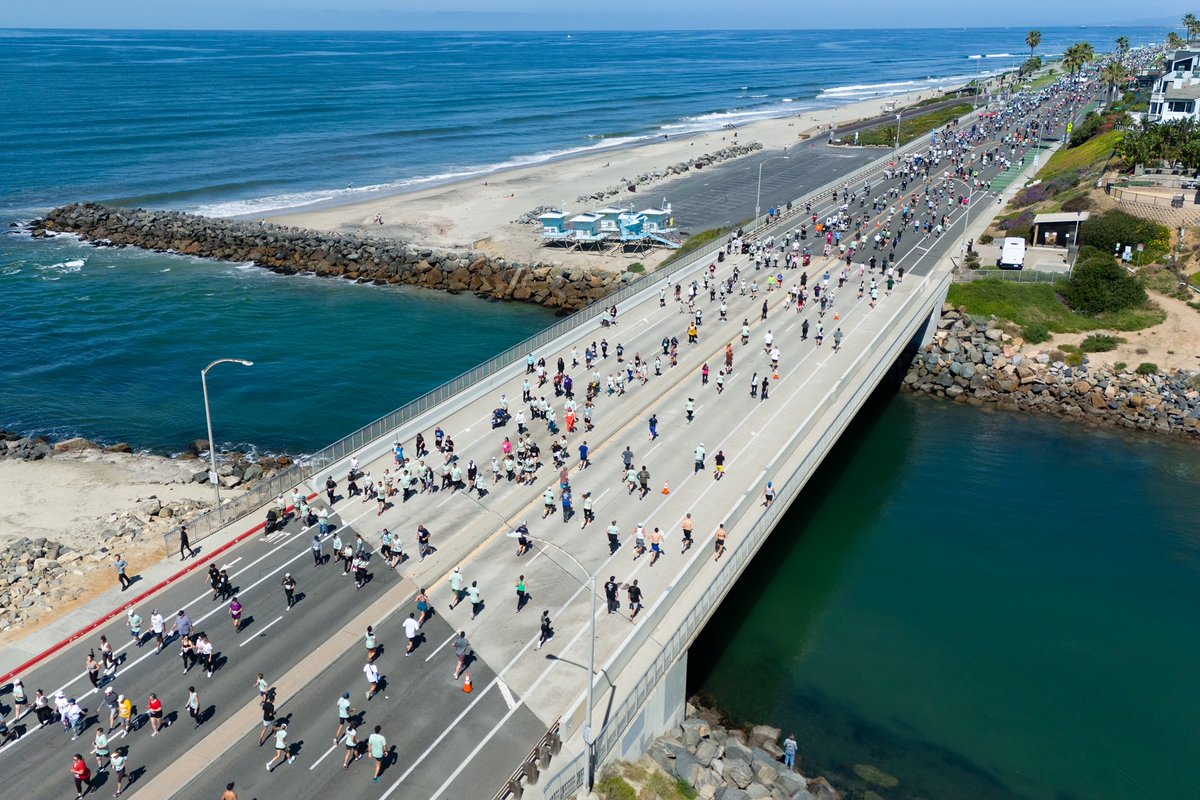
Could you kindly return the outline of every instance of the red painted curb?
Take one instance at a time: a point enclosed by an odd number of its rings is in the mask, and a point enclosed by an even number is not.
[[[0,685],[7,683],[20,674],[34,667],[43,661],[132,607],[143,602],[151,596],[189,574],[198,567],[209,561],[265,528],[266,521],[259,523],[213,551],[199,558],[182,570],[153,586],[37,655],[15,669],[0,677]],[[314,493],[307,498],[311,500],[319,494]],[[290,506],[285,510],[290,511],[294,510],[294,506]]]

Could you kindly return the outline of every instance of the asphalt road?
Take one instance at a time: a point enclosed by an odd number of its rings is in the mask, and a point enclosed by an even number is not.
[[[615,371],[615,343],[652,360],[663,334],[680,337],[680,366],[619,398],[599,397],[594,432],[570,436],[572,451],[584,437],[592,444],[594,467],[573,471],[577,517],[563,525],[561,512],[542,522],[540,494],[555,478],[547,467],[533,487],[502,482],[479,497],[446,492],[418,496],[377,516],[375,503],[343,498],[334,506],[343,539],[356,532],[377,545],[383,524],[402,535],[405,552],[414,553],[413,529],[428,523],[439,551],[424,562],[411,559],[394,572],[375,562],[371,580],[360,592],[335,564],[313,565],[310,534],[292,520],[284,533],[253,537],[224,556],[247,615],[243,631],[233,631],[224,603],[213,603],[202,572],[165,589],[151,601],[168,616],[184,607],[222,653],[211,679],[195,668],[185,676],[174,645],[156,656],[152,645],[133,649],[121,619],[23,676],[27,690],[65,688],[89,709],[87,731],[75,742],[56,725],[30,732],[28,715],[16,728],[26,736],[0,750],[0,780],[14,798],[69,792],[70,753],[88,753],[97,723],[96,697],[82,672],[83,657],[102,632],[123,649],[124,660],[111,683],[144,708],[148,692],[157,691],[176,723],[156,738],[145,727],[112,745],[130,747],[131,795],[190,755],[204,754],[209,763],[180,795],[217,798],[226,781],[235,780],[241,797],[473,797],[490,798],[550,724],[582,692],[588,612],[580,571],[552,549],[517,557],[504,533],[516,519],[529,519],[533,533],[560,544],[603,579],[614,572],[624,584],[638,575],[650,602],[666,591],[678,569],[678,521],[687,510],[697,510],[697,547],[703,547],[729,503],[761,488],[760,465],[769,463],[786,422],[777,415],[806,407],[805,386],[831,355],[799,340],[799,319],[817,321],[811,305],[804,315],[783,312],[784,292],[756,297],[730,296],[730,322],[720,325],[715,304],[701,301],[706,315],[699,346],[685,345],[686,316],[650,297],[624,311],[618,329],[580,331],[580,344],[606,337],[612,345],[600,375]],[[258,671],[275,683],[374,602],[395,597],[394,611],[375,624],[386,650],[378,662],[389,683],[383,695],[365,703],[362,649],[335,653],[304,679],[304,688],[280,703],[280,714],[289,716],[297,760],[266,773],[267,747],[257,747],[257,728],[227,742],[208,734],[223,720],[256,704]],[[371,782],[369,758],[343,771],[332,737],[336,724],[335,701],[349,690],[367,731],[378,723],[396,751],[380,783]],[[494,396],[476,401],[442,423],[458,442],[458,453],[479,462],[484,476],[501,436],[514,434],[514,425],[494,432],[488,423]],[[773,386],[772,423],[762,422],[761,401],[749,397],[747,373],[768,374],[761,336],[772,327],[784,355],[783,380]],[[743,317],[753,322],[750,346],[737,348],[736,370],[719,402],[714,383],[701,387],[697,370],[707,359],[716,374],[722,351]],[[906,233],[897,252],[910,275],[925,275],[938,255],[958,245],[957,227],[937,241]],[[414,656],[405,658],[401,627],[416,585],[430,586],[435,613]],[[468,581],[479,580],[486,606],[477,621],[466,608],[448,609],[445,576],[460,563]],[[888,299],[872,315],[849,287],[837,293],[849,350],[856,346],[856,329],[883,323]],[[656,567],[632,559],[631,530],[641,520],[669,534],[667,556]],[[451,677],[450,633],[458,627],[467,631],[477,656],[470,668],[476,690],[468,695]],[[651,493],[643,500],[624,492],[619,452],[628,444],[651,472]],[[707,443],[709,458],[722,445],[730,455],[729,478],[719,484],[692,470],[692,449],[699,440]],[[602,657],[618,648],[633,624],[623,614],[605,615],[602,598],[596,645]],[[206,722],[197,730],[182,712],[188,684],[199,688]],[[555,620],[556,635],[544,652],[533,651],[539,611],[545,608]],[[524,612],[513,613],[512,584],[523,570],[534,598]],[[287,611],[280,580],[285,569],[297,576],[301,600]],[[584,532],[579,529],[583,491],[595,496],[597,525]],[[610,554],[603,527],[615,517],[621,529],[622,549]],[[645,418],[652,409],[659,416],[660,441],[647,443]],[[754,275],[744,256],[720,264],[719,278],[736,266]],[[505,384],[514,411],[521,397],[519,375]],[[696,422],[689,425],[682,410],[689,394],[697,398]],[[549,461],[544,423],[530,424]],[[835,172],[804,177],[812,187],[833,179]],[[814,282],[827,262],[817,257],[808,272]],[[758,320],[764,296],[772,307],[768,320]],[[0,711],[10,713],[10,695],[0,695]],[[658,493],[663,480],[671,480],[671,495]],[[385,463],[363,465],[378,476]],[[150,605],[138,610],[149,624]],[[828,169],[850,160],[826,160]]]

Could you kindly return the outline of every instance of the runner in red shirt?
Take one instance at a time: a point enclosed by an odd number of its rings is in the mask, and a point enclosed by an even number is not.
[[[73,757],[73,761],[71,769],[77,793],[77,800],[80,800],[92,788],[91,783],[91,772],[83,756],[77,753]]]

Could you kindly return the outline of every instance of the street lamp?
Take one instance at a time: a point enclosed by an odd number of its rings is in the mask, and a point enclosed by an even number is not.
[[[213,437],[210,408],[208,396],[206,379],[208,371],[218,364],[225,363],[236,363],[248,366],[253,366],[253,362],[248,360],[240,359],[223,358],[213,362],[202,370],[202,387],[208,435],[208,440],[210,455],[210,468],[209,479],[215,489],[216,509],[219,523],[223,524],[223,520],[215,456],[215,445]]]
[[[556,543],[525,533],[526,538],[554,548],[560,552],[579,568],[587,577],[586,583],[591,599],[589,619],[590,638],[587,687],[586,685],[586,717],[583,732],[583,738],[588,747],[588,764],[587,771],[589,788],[594,785],[594,767],[593,750],[594,738],[592,730],[593,688],[595,669],[595,654],[596,582],[595,575],[580,563],[573,555]],[[510,538],[518,538],[521,534],[514,530],[509,530],[505,535]]]
[[[756,197],[755,224],[756,224],[760,215],[761,187],[762,175],[762,169],[765,163],[774,160],[788,160],[789,156],[779,156],[764,159],[759,163],[758,174],[758,179]]]
[[[902,111],[896,114],[897,123],[895,143],[894,152],[894,159],[898,154],[899,140],[900,134]]]

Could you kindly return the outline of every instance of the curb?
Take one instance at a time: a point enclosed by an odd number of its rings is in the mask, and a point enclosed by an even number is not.
[[[132,607],[141,603],[153,595],[191,573],[197,568],[206,563],[265,528],[265,521],[257,524],[207,554],[202,556],[178,572],[164,579],[48,648],[0,677],[0,685],[6,684],[19,675],[36,666],[49,657],[57,653]],[[295,506],[288,506],[287,511],[293,511]],[[317,497],[316,492],[307,499]]]

